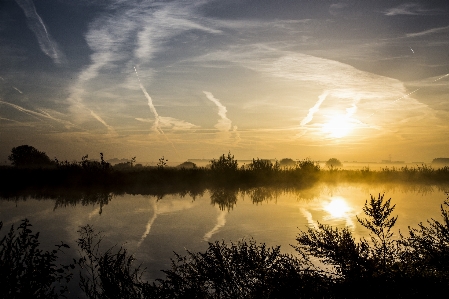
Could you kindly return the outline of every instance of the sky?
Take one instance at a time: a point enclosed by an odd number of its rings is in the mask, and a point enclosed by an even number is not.
[[[345,1],[257,0],[140,1],[132,0],[1,0],[0,8],[0,162],[4,164],[12,148],[24,144],[32,145],[52,158],[78,160],[85,155],[97,159],[101,151],[107,159],[136,157],[137,162],[156,161],[163,156],[170,161],[217,158],[230,151],[237,159],[265,158],[326,160],[334,156],[342,161],[378,161],[387,159],[409,161],[430,161],[434,158],[449,156],[449,1],[349,0]]]

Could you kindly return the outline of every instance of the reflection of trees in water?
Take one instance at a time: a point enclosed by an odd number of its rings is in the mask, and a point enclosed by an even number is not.
[[[233,209],[234,205],[236,205],[237,202],[238,190],[234,190],[225,188],[217,188],[211,190],[211,202],[214,206],[215,205],[217,204],[222,211],[226,209],[229,211],[229,210]]]
[[[55,203],[54,210],[61,207],[71,206],[75,206],[78,204],[85,206],[91,205],[94,206],[99,205],[100,211],[99,209],[99,214],[102,214],[102,210],[103,206],[108,204],[112,199],[114,195],[113,193],[106,191],[90,191],[92,192],[87,192],[79,194],[68,193],[64,196],[59,196],[61,197],[56,198]]]
[[[284,191],[283,189],[277,188],[257,187],[259,188],[252,188],[248,190],[242,190],[242,194],[244,195],[248,195],[251,199],[254,204],[258,204],[263,202],[265,201],[267,202],[272,200],[276,200]]]
[[[282,195],[292,195],[299,201],[311,201],[320,197],[323,193],[330,194],[336,194],[348,187],[360,190],[368,194],[374,190],[379,190],[379,192],[392,192],[415,193],[426,195],[436,192],[449,192],[449,183],[443,184],[421,184],[411,183],[407,184],[387,183],[356,184],[352,183],[321,183],[311,187],[280,187],[270,186],[246,188],[219,187],[213,188],[209,188],[196,186],[181,188],[171,188],[167,186],[134,189],[126,192],[122,190],[118,191],[111,188],[65,188],[53,189],[49,188],[34,190],[22,190],[14,192],[9,191],[5,192],[0,191],[0,200],[15,201],[25,201],[30,198],[36,200],[55,200],[55,204],[54,209],[70,206],[75,206],[79,204],[84,206],[91,205],[95,206],[99,205],[101,215],[102,207],[110,202],[113,197],[126,194],[135,195],[144,195],[153,196],[159,200],[163,200],[166,195],[170,195],[179,196],[180,198],[189,197],[193,200],[204,195],[208,189],[211,195],[211,204],[219,206],[220,210],[231,210],[236,205],[239,196],[248,196],[254,204],[276,200]]]

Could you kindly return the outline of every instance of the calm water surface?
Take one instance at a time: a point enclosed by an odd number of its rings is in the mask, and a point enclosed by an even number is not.
[[[223,240],[227,242],[251,238],[271,246],[280,245],[283,252],[295,253],[290,244],[295,244],[295,239],[299,231],[315,226],[317,221],[339,227],[348,226],[357,238],[367,236],[367,231],[357,223],[356,216],[363,216],[362,207],[371,194],[385,193],[386,198],[391,198],[396,207],[395,214],[400,215],[395,230],[405,232],[408,226],[416,227],[418,223],[431,218],[440,219],[440,206],[446,199],[445,188],[435,186],[373,185],[330,185],[322,184],[306,190],[288,192],[280,190],[260,188],[238,193],[226,191],[208,191],[197,197],[174,195],[167,195],[161,198],[145,195],[113,195],[108,203],[100,208],[99,204],[86,202],[82,204],[59,206],[55,209],[55,199],[0,200],[0,219],[4,224],[3,235],[11,224],[18,224],[21,219],[28,218],[33,225],[33,231],[39,231],[42,245],[48,249],[63,240],[72,247],[66,254],[68,260],[77,255],[75,242],[78,237],[77,231],[81,225],[91,224],[96,231],[103,231],[104,237],[103,246],[108,247],[115,245],[124,246],[147,268],[146,279],[151,280],[163,277],[162,269],[168,269],[174,252],[184,254],[186,249],[193,252],[204,251],[210,241]]]

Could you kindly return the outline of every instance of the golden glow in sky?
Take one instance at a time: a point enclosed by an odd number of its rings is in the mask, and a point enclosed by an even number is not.
[[[448,156],[449,143],[449,56],[449,7],[444,2],[417,0],[405,5],[391,0],[363,1],[167,1],[107,0],[103,1],[15,0],[0,2],[0,163],[5,163],[12,147],[27,144],[61,160],[78,160],[85,155],[96,159],[102,151],[107,159],[136,157],[137,162],[157,162],[162,155],[172,162],[183,162],[189,159],[212,159],[230,151],[238,160],[255,158],[280,159],[284,158],[322,160],[335,157],[343,161],[382,161],[391,155],[398,160],[431,162],[433,158]]]
[[[345,116],[338,115],[333,117],[330,120],[322,126],[322,131],[327,134],[331,137],[336,138],[341,138],[346,136],[351,133],[352,129],[353,131],[354,124],[350,122],[350,120]]]

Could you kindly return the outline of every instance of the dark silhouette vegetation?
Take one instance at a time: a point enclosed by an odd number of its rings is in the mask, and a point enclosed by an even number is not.
[[[127,162],[120,163],[113,166],[105,160],[102,152],[98,161],[90,160],[87,155],[76,161],[72,162],[55,160],[51,161],[45,153],[41,152],[30,146],[24,145],[12,149],[12,153],[9,157],[13,165],[0,167],[0,179],[3,185],[1,192],[5,195],[26,190],[45,190],[62,188],[67,189],[100,189],[118,193],[122,192],[135,193],[141,192],[145,193],[153,189],[163,190],[167,189],[184,190],[201,190],[217,188],[247,188],[265,186],[270,187],[274,186],[283,188],[298,187],[303,188],[311,186],[320,181],[325,182],[366,182],[370,183],[381,182],[416,183],[449,183],[449,166],[435,168],[425,165],[415,167],[385,168],[375,172],[368,167],[359,170],[347,170],[338,168],[341,162],[334,157],[325,163],[329,165],[329,170],[322,170],[318,163],[308,159],[297,161],[286,159],[279,161],[266,160],[257,158],[247,165],[239,165],[234,156],[230,152],[210,161],[209,167],[198,167],[192,163],[186,162],[176,167],[168,167],[166,157],[161,157],[156,167],[146,167],[135,164],[136,156]]]
[[[432,165],[441,166],[441,165],[444,166],[449,166],[449,158],[435,158],[434,160],[433,158]]]
[[[13,166],[21,168],[42,168],[54,166],[55,164],[44,152],[40,152],[35,148],[31,146],[27,145],[20,145],[22,146],[15,147],[11,150],[11,154],[8,156],[8,160],[10,161]]]
[[[293,255],[283,254],[279,246],[270,247],[252,240],[243,240],[236,243],[212,242],[205,252],[194,253],[187,251],[184,255],[175,253],[171,268],[162,271],[166,277],[152,282],[143,280],[144,271],[124,247],[113,247],[103,251],[100,245],[103,237],[89,225],[80,227],[78,241],[79,257],[68,265],[59,265],[55,262],[65,244],[57,245],[55,250],[47,253],[39,249],[39,234],[32,234],[28,220],[23,220],[17,231],[13,227],[0,242],[0,291],[3,298],[57,298],[70,295],[67,283],[75,275],[79,275],[79,288],[87,298],[361,298],[410,298],[437,297],[445,293],[449,285],[449,201],[441,205],[441,220],[432,219],[408,230],[407,234],[393,235],[393,229],[398,219],[394,214],[395,206],[381,194],[366,201],[363,210],[364,216],[356,219],[370,234],[370,238],[357,240],[347,228],[339,229],[318,223],[318,227],[299,232],[294,247],[297,254]]]

